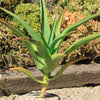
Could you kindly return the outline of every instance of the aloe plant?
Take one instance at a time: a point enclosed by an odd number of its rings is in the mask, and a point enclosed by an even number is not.
[[[61,15],[57,21],[57,13],[56,15],[52,26],[50,30],[50,27],[48,21],[47,15],[46,13],[46,9],[44,0],[40,0],[41,14],[41,31],[40,36],[37,35],[28,24],[19,17],[3,8],[0,7],[0,9],[7,13],[16,19],[24,26],[28,33],[28,35],[27,35],[21,30],[15,26],[10,23],[7,22],[2,19],[0,19],[1,24],[2,23],[12,30],[18,37],[10,41],[20,40],[25,44],[33,58],[35,63],[37,67],[43,74],[43,80],[37,79],[32,73],[25,69],[21,67],[12,68],[9,70],[15,70],[20,71],[24,73],[30,77],[32,79],[43,85],[41,92],[41,97],[44,97],[46,90],[50,81],[55,79],[59,77],[63,72],[70,64],[74,63],[79,60],[83,59],[84,58],[80,58],[72,61],[69,61],[64,65],[60,68],[59,69],[57,73],[53,76],[52,77],[51,72],[55,70],[58,65],[59,61],[59,60],[63,59],[63,57],[69,54],[75,50],[82,45],[86,43],[99,37],[100,37],[100,32],[90,35],[79,40],[73,44],[63,53],[58,53],[59,47],[62,42],[66,36],[70,35],[74,29],[81,25],[89,20],[94,18],[100,16],[100,13],[93,15],[81,20],[78,22],[70,26],[62,32],[60,31],[61,29],[61,25],[62,19],[64,12]]]

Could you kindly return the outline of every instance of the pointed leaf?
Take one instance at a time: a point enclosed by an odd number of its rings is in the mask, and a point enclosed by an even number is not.
[[[63,31],[62,34],[65,34],[71,31],[72,31],[81,25],[92,19],[100,16],[100,13],[96,13],[98,14],[92,15],[81,20],[70,26]]]
[[[96,13],[98,14],[92,15],[81,20],[72,25],[67,28],[60,34],[61,36],[65,34],[71,35],[68,33],[72,31],[73,31],[73,30],[86,22],[92,19],[100,16],[100,13]],[[59,47],[62,42],[64,38],[60,40],[59,40],[57,44],[56,42],[56,46],[55,49],[57,53],[59,48]]]
[[[67,56],[63,53],[56,53],[58,54],[54,54],[51,56],[52,62],[53,62],[58,65],[59,61],[63,59],[64,56]]]
[[[33,58],[39,62],[43,65],[43,63],[42,59],[39,59],[39,58],[36,52],[35,53],[36,47],[33,45],[34,44],[28,41],[23,41],[23,42],[29,51],[29,52]]]
[[[7,13],[13,17],[21,23],[27,31],[31,37],[35,40],[42,40],[40,38],[32,29],[26,22],[19,17],[13,13],[9,11],[8,11],[5,9],[0,7],[0,9]]]
[[[49,54],[49,53],[45,45],[43,44],[45,43],[43,43],[39,41],[37,42],[36,42],[33,44],[37,46],[37,52],[42,58],[46,60],[50,57]]]
[[[23,40],[23,42],[26,46],[28,49],[30,53],[33,57],[35,59],[42,64],[43,64],[41,59],[39,60],[35,52],[37,50],[36,46],[35,46],[29,41],[25,41],[28,39],[30,39],[29,37],[25,36],[24,32],[22,31],[18,28],[10,23],[7,22],[1,19],[0,18],[0,22],[5,25],[9,28],[16,33],[17,36],[21,36],[23,37],[18,37],[17,40],[20,39],[22,42]],[[34,39],[34,41],[35,41],[35,40]],[[35,50],[35,51],[34,52],[34,50]],[[27,39],[26,39],[26,38],[27,38]]]
[[[45,46],[42,42],[34,40],[24,35],[24,32],[23,32],[19,29],[10,23],[6,23],[8,22],[2,20],[1,18],[0,21],[0,22],[7,26],[9,28],[16,33],[17,36],[20,36],[10,41],[19,40],[21,40],[26,46],[28,49],[30,53],[37,62],[38,60],[38,64],[39,62],[42,66],[44,61],[42,60],[44,59],[48,59],[49,55],[49,54],[46,47]],[[37,51],[38,54],[36,54]],[[21,36],[23,37],[20,37]],[[39,57],[40,56],[42,57]]]
[[[41,18],[42,22],[42,31],[41,36],[46,42],[47,44],[49,42],[50,32],[50,28],[47,16],[45,4],[44,0],[41,0],[41,6],[42,16],[42,20]]]
[[[64,52],[66,55],[70,54],[70,53],[78,48],[86,43],[87,43],[95,39],[100,37],[100,32],[96,33],[95,33],[91,35],[85,37],[77,41],[72,45]]]
[[[56,24],[57,14],[56,15],[52,26],[50,35],[49,39],[49,43],[50,45],[53,40],[55,35],[55,28]]]
[[[51,55],[54,49],[55,51],[54,47],[55,48],[57,43],[59,40],[63,40],[63,38],[64,38],[70,34],[74,32],[73,31],[71,32],[70,32],[66,34],[58,36],[58,37],[51,42],[50,47],[51,51],[50,49]]]
[[[2,19],[0,19],[0,22],[9,28],[14,32],[15,32],[16,35],[21,37],[25,36],[24,37],[26,36],[25,33],[18,28],[12,24],[7,22]]]
[[[20,71],[27,75],[29,75],[27,76],[39,83],[43,83],[41,84],[45,83],[43,81],[38,79],[29,71],[24,68],[20,67],[15,67],[17,68],[10,68],[11,72],[13,70]]]
[[[60,35],[61,31],[61,25],[64,12],[60,15],[60,16],[58,20],[57,21],[55,29],[55,37],[58,37]]]
[[[41,42],[40,41],[37,41],[30,38],[29,37],[18,37],[13,39],[13,40],[10,41],[20,40],[23,41],[27,45],[27,48],[28,48],[31,54],[34,56],[34,55],[36,55],[35,59],[38,61],[37,59],[38,57],[37,56],[41,56],[41,58],[43,58],[44,60],[47,60],[50,57],[48,52],[47,49],[44,44]],[[27,45],[27,43],[29,44]],[[36,52],[36,54],[34,54]],[[41,62],[40,60],[39,62]],[[35,52],[32,51],[35,51]],[[32,52],[32,53],[31,52]],[[34,54],[34,55],[33,54]]]
[[[43,70],[47,72],[51,72],[57,67],[60,60],[62,60],[62,58],[66,55],[62,53],[58,53],[56,54],[51,55],[51,58],[50,58],[46,61],[44,65]]]
[[[81,57],[83,58],[78,58],[74,60],[67,62],[65,65],[61,66],[61,67],[58,71],[53,77],[49,78],[49,80],[53,80],[59,77],[60,77],[60,75],[64,72],[67,67],[70,67],[68,66],[80,60],[83,60],[89,58],[87,57]]]

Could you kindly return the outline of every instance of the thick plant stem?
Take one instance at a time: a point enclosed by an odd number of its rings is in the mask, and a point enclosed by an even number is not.
[[[49,82],[49,80],[47,76],[45,74],[43,80],[45,83],[43,83],[43,84],[40,97],[43,98],[44,98],[46,92]]]
[[[44,98],[48,85],[45,84],[44,83],[42,88],[40,97],[43,98]]]

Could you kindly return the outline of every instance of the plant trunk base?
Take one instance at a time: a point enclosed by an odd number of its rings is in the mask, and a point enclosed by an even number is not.
[[[43,98],[44,98],[46,93],[47,87],[43,87],[41,91],[41,93],[40,97]]]

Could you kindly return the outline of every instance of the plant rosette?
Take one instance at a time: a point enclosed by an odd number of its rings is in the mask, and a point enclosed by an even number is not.
[[[47,16],[45,4],[44,0],[40,0],[41,14],[41,29],[40,36],[38,36],[26,22],[19,17],[3,8],[0,7],[0,9],[7,13],[16,19],[24,26],[28,33],[28,36],[21,30],[15,26],[10,23],[8,23],[2,19],[0,19],[0,22],[5,25],[13,31],[18,37],[12,40],[11,41],[11,42],[17,40],[21,40],[25,45],[28,49],[33,58],[35,63],[37,67],[43,74],[43,80],[37,79],[32,73],[25,69],[21,67],[11,68],[9,69],[11,70],[15,70],[20,71],[24,73],[29,76],[29,77],[37,82],[42,84],[42,88],[40,97],[43,98],[44,96],[50,81],[55,79],[59,77],[64,71],[68,66],[74,63],[79,60],[87,58],[87,57],[81,58],[75,59],[77,60],[69,61],[59,69],[57,73],[53,76],[51,76],[51,72],[55,70],[56,69],[58,65],[60,60],[64,57],[68,55],[75,50],[86,43],[91,41],[99,37],[100,37],[100,32],[87,36],[77,41],[71,45],[68,49],[63,52],[65,53],[58,53],[59,47],[62,42],[64,39],[66,37],[71,34],[73,30],[89,20],[97,17],[100,16],[100,13],[98,13],[94,15],[92,15],[81,20],[72,25],[67,28],[62,32],[60,31],[61,29],[61,25],[62,19],[64,12],[62,12],[62,13],[58,19],[59,20],[56,20],[57,16],[57,13],[54,19],[53,25],[52,26],[50,31],[50,28]]]

